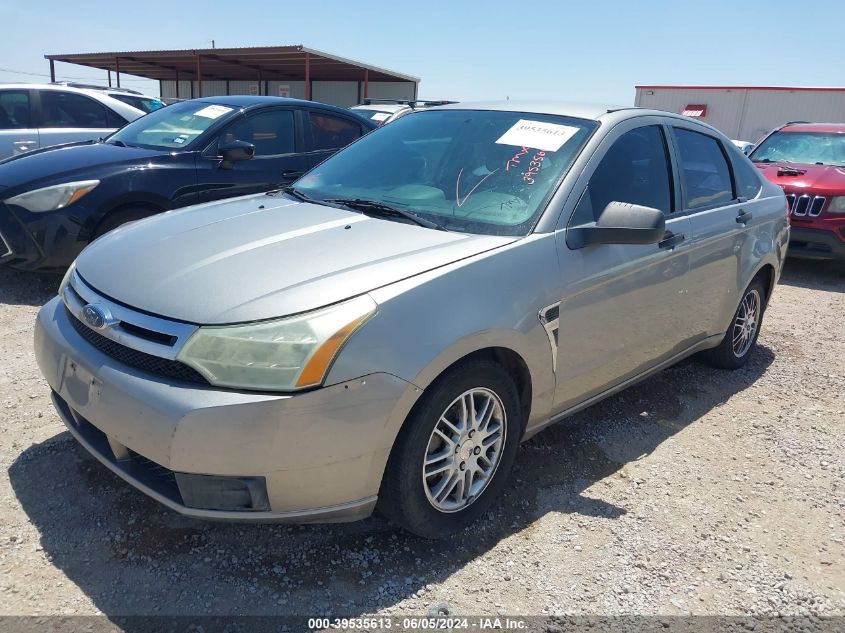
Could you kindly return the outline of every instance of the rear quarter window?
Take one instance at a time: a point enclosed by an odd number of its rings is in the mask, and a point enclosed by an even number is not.
[[[737,191],[737,195],[750,200],[754,198],[760,193],[762,186],[760,173],[746,157],[733,154],[732,159]]]

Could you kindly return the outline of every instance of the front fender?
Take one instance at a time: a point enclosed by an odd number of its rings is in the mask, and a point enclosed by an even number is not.
[[[393,374],[424,390],[447,368],[473,352],[492,347],[507,348],[520,356],[528,368],[532,384],[531,421],[548,416],[555,390],[551,343],[539,319],[539,310],[560,299],[560,278],[553,234],[531,236],[502,247],[373,291],[371,295],[378,304],[378,313],[350,339],[329,372],[326,384],[334,384],[369,374],[383,372]]]

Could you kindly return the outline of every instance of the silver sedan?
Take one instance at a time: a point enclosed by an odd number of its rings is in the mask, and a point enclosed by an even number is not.
[[[521,442],[552,423],[692,354],[718,368],[740,368],[753,352],[764,312],[781,271],[789,233],[783,192],[768,182],[727,138],[707,125],[669,113],[639,109],[511,102],[453,105],[412,113],[354,143],[285,189],[170,212],[125,226],[89,245],[69,271],[57,297],[39,312],[35,340],[37,359],[62,419],[79,442],[117,475],[176,511],[210,519],[311,522],[362,519],[376,508],[414,533],[438,538],[462,529],[484,512],[502,491]]]

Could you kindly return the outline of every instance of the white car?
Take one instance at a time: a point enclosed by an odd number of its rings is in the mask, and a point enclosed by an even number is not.
[[[167,105],[162,99],[141,93],[131,89],[110,87],[70,82],[59,82],[55,85],[60,85],[69,87],[99,91],[106,95],[123,102],[146,113],[149,113],[164,107]]]
[[[448,104],[456,102],[442,100],[438,101],[403,100],[381,99],[375,99],[365,98],[362,104],[348,108],[357,114],[375,122],[380,126],[397,119],[418,109]]]
[[[730,141],[746,155],[749,155],[754,148],[755,144],[747,141],[737,140],[732,140]]]
[[[91,140],[107,136],[120,127],[144,115],[144,111],[106,94],[101,90],[77,88],[72,86],[53,84],[0,84],[0,159],[46,147],[71,142]]]

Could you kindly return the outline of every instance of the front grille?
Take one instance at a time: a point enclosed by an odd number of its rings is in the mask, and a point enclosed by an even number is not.
[[[816,217],[820,215],[827,199],[823,196],[812,196],[804,194],[799,196],[793,193],[787,193],[786,197],[789,209],[794,216],[803,216]]]
[[[192,368],[178,361],[166,359],[133,349],[103,336],[85,325],[70,312],[65,309],[72,325],[79,335],[100,352],[126,365],[156,376],[169,378],[193,384],[208,386],[208,381],[198,372]]]

